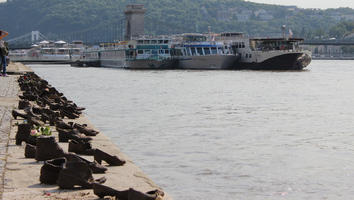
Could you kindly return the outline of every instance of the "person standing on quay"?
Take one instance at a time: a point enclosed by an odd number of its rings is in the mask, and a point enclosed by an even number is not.
[[[0,76],[7,76],[6,69],[7,65],[6,61],[6,57],[8,56],[9,51],[7,43],[5,41],[1,40],[8,35],[8,32],[1,30],[0,31],[0,58],[2,69],[2,75],[0,72]]]

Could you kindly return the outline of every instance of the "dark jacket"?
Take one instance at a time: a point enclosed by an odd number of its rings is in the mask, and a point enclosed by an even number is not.
[[[3,56],[8,56],[9,52],[8,43],[3,41],[0,41],[4,43],[2,44],[0,44],[0,55]]]

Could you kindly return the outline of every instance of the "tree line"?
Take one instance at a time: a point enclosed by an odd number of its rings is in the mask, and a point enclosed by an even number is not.
[[[11,0],[0,4],[0,20],[1,28],[10,31],[9,38],[19,36],[34,30],[38,30],[49,38],[70,40],[79,39],[88,42],[110,41],[122,39],[122,34],[124,30],[124,9],[127,4],[136,3],[143,4],[147,9],[145,20],[145,28],[146,34],[156,35],[165,34],[173,34],[189,32],[198,32],[203,33],[208,32],[208,26],[214,32],[243,32],[251,36],[270,36],[281,35],[281,26],[286,25],[296,37],[303,37],[307,39],[327,39],[331,38],[353,40],[350,36],[353,31],[354,10],[349,8],[331,9],[324,10],[314,9],[302,9],[294,7],[271,5],[248,2],[240,0],[124,0]]]

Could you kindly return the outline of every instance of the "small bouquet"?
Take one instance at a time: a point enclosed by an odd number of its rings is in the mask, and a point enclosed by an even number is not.
[[[35,129],[32,129],[30,133],[31,136],[37,137],[42,135],[45,136],[51,136],[52,134],[51,128],[48,126],[44,127],[40,126],[36,126],[38,127],[35,127]]]

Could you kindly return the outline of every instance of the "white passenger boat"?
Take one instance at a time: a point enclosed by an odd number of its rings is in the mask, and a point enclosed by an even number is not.
[[[69,44],[63,41],[52,42],[48,41],[43,41],[38,44],[34,44],[31,49],[23,50],[14,50],[9,52],[9,56],[12,61],[24,62],[31,63],[70,63],[74,61],[79,60],[81,56],[81,52],[83,51],[83,45],[81,41],[74,41],[73,43]]]
[[[171,52],[171,40],[167,38],[163,37],[143,37],[134,40],[111,43],[105,43],[101,44],[99,49],[86,49],[83,53],[81,66],[85,63],[89,66],[92,65],[98,65],[101,67],[117,68],[136,69],[166,69],[173,68],[176,62],[172,59]]]
[[[200,34],[182,34],[182,42],[176,45],[175,49],[176,53],[174,55],[178,62],[178,68],[181,69],[231,69],[236,63],[238,59],[237,55],[233,51],[228,44],[220,41],[213,41],[210,39],[208,40],[206,35]]]

